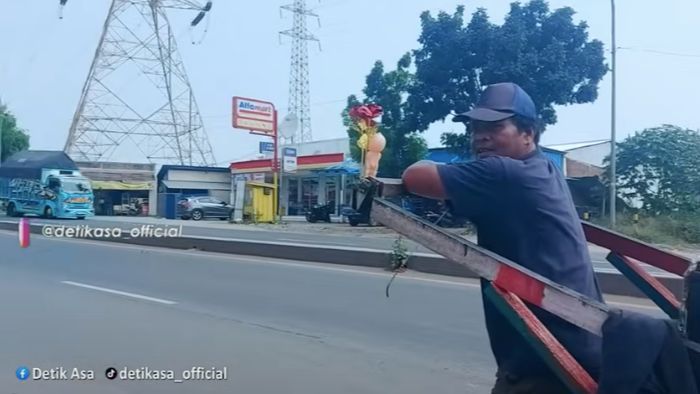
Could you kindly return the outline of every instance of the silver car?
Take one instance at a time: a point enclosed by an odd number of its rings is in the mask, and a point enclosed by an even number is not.
[[[224,220],[232,218],[234,209],[233,206],[221,200],[207,196],[201,197],[188,197],[181,199],[178,203],[178,214],[182,219],[187,220],[191,219],[196,220],[201,220],[207,218],[217,218]]]

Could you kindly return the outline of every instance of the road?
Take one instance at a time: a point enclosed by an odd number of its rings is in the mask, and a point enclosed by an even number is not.
[[[30,248],[20,249],[15,232],[0,231],[0,297],[7,301],[0,304],[0,313],[5,317],[0,334],[5,339],[0,367],[0,386],[10,393],[233,393],[423,393],[487,393],[495,370],[483,324],[478,285],[472,280],[413,273],[402,274],[393,284],[390,299],[383,294],[389,274],[377,269],[338,266],[101,243],[81,240],[33,238]],[[177,374],[194,366],[228,368],[228,380],[213,382],[155,382],[106,380],[103,372],[109,367],[172,369]],[[86,382],[17,381],[13,373],[20,365],[32,368],[78,368],[95,370],[95,380]]]
[[[51,220],[39,218],[32,218],[32,223],[44,223],[74,225],[82,225],[87,224],[91,226],[108,227],[118,226],[125,229],[143,225],[144,223],[151,224],[175,226],[183,225],[183,235],[193,236],[212,237],[247,240],[274,241],[324,247],[344,247],[363,248],[381,250],[391,250],[395,237],[384,235],[359,235],[355,233],[349,235],[324,233],[320,232],[258,230],[242,229],[240,225],[234,225],[216,220],[200,222],[146,218],[110,217],[94,217],[85,221],[63,220]],[[610,270],[615,270],[605,259],[609,251],[595,246],[591,246],[590,253],[594,267],[597,271]],[[412,253],[434,253],[426,248],[406,239],[407,250]],[[663,273],[654,267],[646,266],[650,272]],[[1,217],[0,220],[19,221],[15,218]],[[339,224],[332,224],[331,226],[342,226]],[[299,226],[301,230],[304,226]]]

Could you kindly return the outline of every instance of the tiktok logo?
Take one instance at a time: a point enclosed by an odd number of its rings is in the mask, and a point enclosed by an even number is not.
[[[107,368],[105,372],[105,375],[107,379],[114,380],[117,376],[117,372],[116,368],[112,367],[108,368]]]

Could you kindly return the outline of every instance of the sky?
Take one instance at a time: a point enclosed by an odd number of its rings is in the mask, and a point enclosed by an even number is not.
[[[169,10],[170,19],[218,165],[227,166],[231,161],[253,157],[258,149],[258,142],[267,139],[231,127],[231,96],[244,96],[273,102],[282,114],[287,110],[291,47],[289,38],[280,38],[279,32],[292,26],[291,14],[279,10],[284,1],[262,0],[255,2],[216,0],[207,23],[206,36],[201,28],[191,33],[188,22],[196,15],[191,11]],[[32,149],[63,149],[111,0],[69,0],[59,20],[59,0],[0,0],[0,98],[17,117],[20,124],[30,135]],[[485,0],[311,0],[306,4],[320,16],[320,27],[315,19],[308,19],[309,31],[320,39],[321,47],[311,41],[309,50],[312,132],[314,140],[346,137],[340,116],[348,94],[361,94],[365,77],[376,60],[382,60],[387,68],[393,68],[402,54],[418,47],[421,11],[454,11],[457,5],[465,4],[468,15],[478,7],[485,7],[493,22],[501,23],[509,8],[510,0]],[[672,124],[700,130],[700,42],[697,31],[700,26],[700,3],[696,0],[617,0],[617,112],[617,130],[618,140],[644,128]],[[610,138],[611,80],[609,72],[600,85],[598,100],[593,103],[557,108],[559,123],[548,128],[542,139],[543,145]],[[588,22],[590,38],[603,41],[609,57],[611,16],[609,0],[549,0],[551,9],[570,5],[577,13],[575,18]],[[424,135],[430,147],[440,146],[440,133],[463,130],[448,120],[433,125]]]

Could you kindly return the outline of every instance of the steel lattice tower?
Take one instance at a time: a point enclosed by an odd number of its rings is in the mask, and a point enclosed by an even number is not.
[[[70,128],[64,150],[76,160],[105,161],[117,159],[121,161],[143,161],[164,164],[197,165],[214,165],[215,160],[183,62],[179,56],[175,39],[165,9],[179,9],[200,11],[190,26],[196,26],[211,8],[211,1],[204,7],[193,1],[179,0],[113,0]],[[67,0],[61,0],[62,6]]]
[[[307,142],[312,140],[310,101],[308,47],[308,41],[315,41],[320,43],[318,39],[308,32],[306,20],[307,16],[319,17],[307,8],[305,0],[294,0],[293,4],[280,7],[293,13],[293,28],[279,33],[292,38],[291,63],[290,71],[288,112],[296,114],[299,120],[299,126],[295,136],[286,141],[293,144]]]

